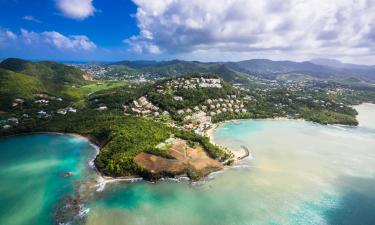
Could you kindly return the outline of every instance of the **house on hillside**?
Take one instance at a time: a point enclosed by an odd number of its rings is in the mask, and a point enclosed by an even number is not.
[[[7,121],[12,122],[18,124],[18,119],[14,117],[12,117],[7,119],[9,120]]]
[[[100,106],[100,107],[96,109],[99,111],[104,111],[108,110],[108,107],[106,106]]]
[[[57,112],[58,114],[65,115],[67,112],[67,110],[65,109],[58,109]]]
[[[5,125],[1,127],[4,129],[10,129],[12,127],[9,125]]]

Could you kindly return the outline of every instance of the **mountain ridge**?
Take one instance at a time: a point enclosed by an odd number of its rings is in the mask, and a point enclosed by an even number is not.
[[[316,60],[300,62],[288,61],[289,60],[279,61],[275,61],[267,59],[252,59],[235,62],[210,62],[188,61],[181,60],[159,61],[149,61],[145,60],[135,61],[120,61],[109,65],[121,65],[135,70],[139,70],[143,72],[158,73],[169,76],[172,76],[189,72],[216,73],[227,81],[234,82],[238,80],[244,79],[243,74],[252,75],[262,78],[271,79],[280,79],[285,76],[280,75],[291,74],[295,76],[302,75],[306,75],[316,79],[347,80],[353,78],[366,82],[375,83],[375,66],[371,66],[348,64],[333,60],[323,63],[323,60],[318,61]],[[336,66],[330,65],[335,63],[337,64]]]

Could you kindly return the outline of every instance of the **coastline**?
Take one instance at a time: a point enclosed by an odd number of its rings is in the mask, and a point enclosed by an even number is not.
[[[103,174],[99,171],[95,165],[94,161],[97,156],[100,152],[101,147],[99,142],[93,137],[89,135],[80,134],[76,133],[72,133],[54,132],[47,131],[45,132],[32,132],[16,134],[11,135],[2,137],[3,138],[9,137],[13,137],[25,135],[43,134],[56,135],[69,136],[88,141],[91,146],[95,149],[95,154],[93,158],[88,160],[88,164],[91,169],[96,173],[98,182],[97,186],[102,185],[108,183],[118,182],[122,181],[123,182],[131,182],[139,181],[143,180],[143,178],[139,176],[131,176],[113,177],[107,176]]]
[[[311,123],[316,124],[330,126],[351,127],[358,127],[359,125],[333,124],[324,124],[312,121],[307,120],[302,118],[296,118],[298,119],[293,118],[283,117],[276,117],[272,118],[257,118],[239,119],[235,119],[224,121],[222,121],[218,123],[213,124],[210,128],[203,133],[204,136],[208,137],[210,142],[215,145],[217,145],[225,149],[227,149],[232,153],[234,157],[232,158],[234,161],[236,163],[250,156],[252,159],[252,155],[251,153],[246,146],[241,146],[241,152],[243,152],[244,153],[239,153],[239,151],[233,151],[232,149],[226,148],[223,147],[214,142],[214,138],[213,134],[217,128],[226,123],[239,123],[245,121],[255,121],[259,120],[276,121],[286,121],[290,120],[297,121],[302,121]],[[355,106],[359,106],[363,104],[373,104],[371,103],[364,103]],[[357,109],[353,105],[352,108]],[[358,114],[356,117],[357,121],[358,119]]]

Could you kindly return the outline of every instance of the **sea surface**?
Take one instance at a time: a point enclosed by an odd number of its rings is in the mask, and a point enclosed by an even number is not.
[[[0,138],[0,225],[42,225],[53,224],[54,213],[60,207],[61,203],[62,197],[75,196],[77,188],[82,187],[81,183],[90,177],[90,174],[95,174],[87,162],[96,155],[96,149],[85,139],[69,135],[45,134],[35,134],[31,135],[23,135],[7,138]],[[66,178],[66,173],[71,173],[72,176]]]
[[[360,127],[336,126],[325,126],[305,121],[287,120],[249,120],[228,122],[217,128],[213,134],[214,142],[239,152],[241,144],[245,146],[251,151],[251,157],[244,159],[237,165],[211,175],[204,181],[191,184],[187,181],[178,182],[167,180],[154,183],[147,182],[127,183],[122,182],[108,183],[102,191],[91,190],[91,196],[82,202],[86,213],[80,223],[94,225],[110,224],[179,225],[191,224],[204,225],[215,224],[219,225],[298,224],[375,225],[375,105],[365,104],[356,107],[359,112]],[[87,141],[68,136],[30,135],[0,139],[0,174],[2,181],[0,188],[0,224],[49,224],[56,201],[63,196],[75,192],[74,186],[88,180],[87,175],[92,176],[92,170],[87,164],[95,153],[95,149],[90,146]],[[71,170],[75,176],[61,179],[60,174]],[[72,182],[76,179],[82,182]]]

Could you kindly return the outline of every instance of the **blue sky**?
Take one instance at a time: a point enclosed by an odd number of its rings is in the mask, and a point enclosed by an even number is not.
[[[364,64],[375,64],[375,0],[327,0],[323,1],[309,0],[302,1],[294,0],[166,0],[0,0],[0,58],[19,57],[28,59],[71,60],[94,60],[105,61],[141,59],[179,59],[209,61],[230,61],[257,58],[265,58],[277,60],[290,60],[301,61],[316,58],[333,58],[348,62]]]
[[[72,57],[74,60],[85,59],[92,59],[105,60],[107,56],[110,60],[119,58],[123,55],[127,58],[127,54],[121,54],[120,51],[126,52],[126,48],[122,41],[127,38],[138,33],[139,31],[134,15],[137,9],[135,4],[131,1],[125,0],[116,0],[116,8],[112,4],[108,4],[108,0],[97,0],[94,2],[95,6],[95,11],[93,15],[80,19],[72,18],[64,15],[56,5],[56,1],[46,0],[25,1],[19,0],[0,0],[0,29],[10,31],[17,35],[24,29],[32,32],[41,33],[47,31],[55,31],[65,36],[74,35],[85,35],[97,46],[95,51],[91,51],[92,56],[75,52],[65,51],[47,51],[50,46],[40,46],[36,49],[30,47],[33,51],[38,49],[42,53],[34,53],[29,51],[17,49],[11,44],[1,51],[0,56],[2,58],[13,56],[35,59],[43,58],[48,59],[58,59],[67,60]],[[107,49],[114,52],[106,54],[101,52]]]

